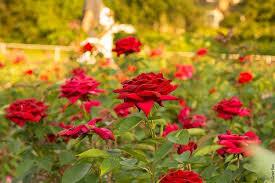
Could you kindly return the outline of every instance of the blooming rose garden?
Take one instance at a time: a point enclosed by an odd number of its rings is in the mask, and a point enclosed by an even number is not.
[[[191,59],[177,54],[167,55],[164,50],[154,49],[149,52],[144,51],[142,43],[135,36],[118,39],[113,50],[118,55],[114,59],[117,67],[110,66],[108,61],[97,55],[97,62],[93,65],[75,63],[76,53],[71,56],[71,60],[60,63],[42,64],[37,68],[27,68],[25,59],[16,57],[13,61],[0,63],[0,75],[7,76],[17,73],[18,78],[14,80],[5,79],[1,82],[0,99],[1,130],[0,139],[1,154],[0,167],[0,182],[11,182],[83,183],[100,182],[143,183],[147,182],[160,183],[219,183],[256,182],[263,183],[270,180],[271,172],[263,172],[265,164],[261,157],[275,159],[267,152],[275,149],[275,133],[272,112],[274,108],[274,99],[272,95],[274,83],[274,68],[272,64],[254,60],[246,55],[237,59],[231,59],[203,48],[199,49]],[[81,48],[78,54],[95,51],[97,46],[88,43]]]

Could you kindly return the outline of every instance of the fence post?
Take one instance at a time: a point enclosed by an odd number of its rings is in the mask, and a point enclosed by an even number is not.
[[[4,43],[0,43],[0,49],[3,54],[6,54],[6,44]]]
[[[60,59],[60,47],[56,46],[55,49],[55,54],[54,59],[57,63]]]

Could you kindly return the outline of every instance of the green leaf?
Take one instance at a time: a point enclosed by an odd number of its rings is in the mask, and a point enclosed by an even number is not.
[[[124,118],[124,119],[120,121],[119,125],[120,125],[119,129],[119,133],[123,133],[128,131],[134,128],[135,127],[141,122],[142,118],[141,118],[137,116],[131,116],[127,118]]]
[[[200,128],[193,128],[191,129],[187,129],[188,133],[191,135],[205,135],[205,130]]]
[[[168,141],[166,142],[162,145],[161,145],[156,153],[154,158],[154,162],[158,162],[160,160],[168,154],[172,148],[174,144]]]
[[[136,158],[141,161],[145,162],[147,165],[149,163],[146,158],[143,154],[136,152],[138,151],[133,151],[132,149],[128,148],[121,148],[119,149],[130,155]]]
[[[88,172],[91,167],[91,164],[85,163],[78,163],[80,164],[76,164],[68,168],[64,173],[62,179],[62,183],[74,183],[78,181],[84,177]]]
[[[32,167],[34,163],[34,160],[29,159],[25,159],[27,160],[22,161],[17,168],[16,174],[18,178],[19,177],[23,178],[25,176],[26,172],[28,172]]]
[[[175,160],[181,163],[184,161],[187,161],[189,159],[190,155],[190,151],[187,151],[185,152],[180,155],[175,155],[174,158]]]
[[[73,152],[63,151],[65,152],[61,152],[60,155],[60,163],[63,164],[67,164],[72,162],[75,158],[75,154]]]
[[[97,149],[91,149],[89,150],[88,150],[77,155],[80,159],[85,158],[106,158],[110,156],[104,151]]]
[[[193,154],[197,156],[202,156],[207,154],[213,151],[217,151],[216,150],[221,148],[224,146],[218,145],[207,145],[209,146],[205,146],[197,150],[197,151]]]
[[[102,162],[100,167],[101,171],[101,176],[109,172],[119,165],[119,160],[117,159],[111,158],[107,158],[109,159],[104,159],[103,162]]]
[[[189,134],[187,130],[185,130],[181,129],[183,130],[178,130],[168,134],[167,137],[168,141],[169,141],[175,144],[186,145],[188,143],[189,139]]]

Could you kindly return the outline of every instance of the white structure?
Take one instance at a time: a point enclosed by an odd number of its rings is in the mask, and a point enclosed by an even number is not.
[[[130,34],[135,32],[135,30],[133,26],[124,24],[115,24],[114,18],[111,14],[111,10],[109,8],[105,7],[101,10],[100,17],[100,25],[102,25],[105,29],[101,35],[97,37],[91,37],[87,39],[81,43],[81,46],[83,46],[88,42],[95,45],[97,49],[98,50],[94,52],[93,51],[92,56],[90,52],[86,52],[77,59],[78,62],[82,63],[86,62],[88,64],[94,64],[96,61],[95,57],[98,53],[102,53],[105,58],[108,59],[114,64],[112,57],[113,37],[114,33],[118,32],[123,31]]]

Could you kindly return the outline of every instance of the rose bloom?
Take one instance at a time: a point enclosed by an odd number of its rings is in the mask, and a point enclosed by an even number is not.
[[[219,140],[217,142],[219,145],[223,145],[225,147],[221,147],[223,148],[217,150],[217,153],[222,156],[225,156],[225,154],[241,154],[245,157],[246,157],[252,154],[251,153],[247,148],[249,145],[254,144],[260,144],[261,142],[259,139],[259,138],[255,133],[250,131],[245,133],[244,135],[240,135],[232,134],[228,129],[225,134],[218,135]]]
[[[89,42],[87,43],[83,46],[83,50],[86,51],[93,51],[91,50],[95,47],[90,43]]]
[[[251,73],[247,72],[243,72],[241,73],[240,74],[240,78],[238,79],[238,83],[247,83],[252,81],[253,77],[253,75]]]
[[[123,38],[118,40],[115,44],[115,48],[112,50],[115,52],[117,52],[117,56],[120,56],[122,54],[128,55],[135,52],[140,52],[140,46],[142,45],[140,41],[135,38],[136,37],[128,36],[130,37]]]
[[[171,80],[167,80],[167,79],[163,77],[162,73],[157,74],[150,72],[152,73],[145,73],[141,74],[135,78],[122,82],[123,88],[114,90],[115,93],[119,93],[118,99],[122,99],[125,101],[116,108],[120,109],[132,107],[136,106],[140,110],[144,111],[147,117],[148,116],[155,101],[161,106],[163,106],[162,101],[169,100],[177,100],[178,98],[168,94],[175,90],[178,86],[171,85]]]
[[[202,183],[203,181],[204,180],[199,177],[199,174],[192,172],[194,171],[190,171],[176,170],[170,169],[169,172],[168,172],[164,174],[159,178],[160,182],[161,183]]]
[[[45,113],[46,109],[50,106],[44,105],[44,102],[40,101],[38,101],[35,99],[27,99],[25,100],[18,100],[13,103],[11,103],[9,107],[5,109],[7,112],[5,116],[7,118],[15,123],[20,126],[23,127],[25,123],[30,122],[38,122],[44,117],[48,115]]]
[[[217,92],[217,89],[213,88],[209,91],[209,95],[213,94],[213,93]]]
[[[157,57],[162,55],[162,49],[153,49],[150,54],[150,58]]]
[[[245,55],[247,56],[239,56],[238,59],[240,62],[249,61],[250,59],[250,55]]]
[[[61,90],[60,90],[62,94],[59,96],[60,98],[64,97],[69,99],[71,103],[74,103],[79,99],[83,101],[89,101],[89,95],[95,95],[101,92],[104,92],[104,90],[96,89],[100,82],[97,81],[91,77],[88,77],[84,75],[80,77],[76,76],[75,76],[66,80],[65,84],[61,85]]]
[[[129,108],[120,108],[119,105],[116,105],[114,108],[115,113],[120,117],[125,117],[129,115],[130,113]]]
[[[200,56],[204,55],[208,53],[208,50],[205,48],[201,48],[203,49],[199,49],[197,52],[197,55],[201,55]]]
[[[164,131],[162,136],[165,137],[170,133],[174,131],[180,130],[179,129],[179,127],[175,124],[171,125],[169,121],[168,124]]]
[[[0,68],[3,68],[4,66],[4,65],[1,61],[0,63]]]
[[[250,116],[249,112],[252,110],[245,108],[241,108],[243,104],[241,103],[237,97],[232,97],[232,98],[228,100],[224,98],[223,100],[216,105],[214,107],[214,112],[215,110],[218,114],[217,116],[226,120],[231,119],[235,116],[237,115],[240,116],[245,116],[250,117]]]
[[[136,71],[136,67],[133,65],[129,65],[127,68],[127,72],[134,73]]]
[[[73,127],[67,130],[59,132],[57,135],[57,137],[68,137],[74,139],[75,139],[85,134],[90,134],[90,132],[94,132],[99,135],[99,136],[105,140],[111,139],[109,140],[115,140],[115,139],[111,131],[107,129],[103,128],[97,128],[95,127],[96,123],[101,121],[104,119],[102,118],[96,118],[92,120],[87,124],[86,125],[82,124],[76,127]]]
[[[174,77],[179,78],[181,80],[188,79],[192,78],[193,72],[194,74],[194,69],[193,65],[188,64],[178,65],[180,64],[176,65],[177,70],[174,74]]]
[[[25,71],[25,74],[29,75],[33,75],[33,70],[29,70]]]
[[[182,107],[186,106],[186,102],[184,98],[181,98],[179,101],[179,105]]]
[[[74,68],[72,71],[73,76],[82,76],[86,75],[86,72],[83,68],[79,67],[78,68]]]
[[[188,142],[188,144],[186,145],[179,145],[175,146],[177,147],[177,152],[179,155],[183,153],[183,152],[190,151],[190,155],[192,155],[193,151],[197,149],[197,144],[193,142]]]
[[[85,108],[85,111],[89,113],[90,115],[91,111],[91,108],[94,107],[100,107],[101,106],[100,101],[96,100],[91,100],[87,101],[83,103]]]
[[[187,107],[183,107],[185,108],[182,108],[178,116],[178,119],[180,123],[182,123],[183,126],[181,127],[184,129],[196,128],[202,126],[206,126],[206,120],[204,116],[202,115],[191,115],[191,109]]]

